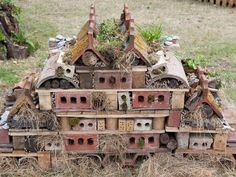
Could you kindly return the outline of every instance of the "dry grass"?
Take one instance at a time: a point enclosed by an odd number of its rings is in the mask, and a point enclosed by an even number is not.
[[[177,154],[174,156],[164,153],[166,154],[158,154],[145,161],[139,168],[123,168],[117,163],[113,162],[102,168],[100,163],[93,158],[74,154],[70,157],[63,155],[58,160],[57,167],[48,171],[44,171],[37,166],[34,158],[22,159],[18,161],[10,158],[5,158],[1,159],[0,164],[0,176],[17,176],[21,177],[25,176],[30,177],[37,177],[41,176],[50,177],[71,177],[75,176],[80,177],[104,177],[102,176],[111,177],[154,177],[176,177],[174,176],[183,177],[217,177],[236,176],[235,170],[230,167],[229,164],[230,159],[223,157],[208,155],[201,156],[195,157],[193,156],[183,157],[183,155]]]

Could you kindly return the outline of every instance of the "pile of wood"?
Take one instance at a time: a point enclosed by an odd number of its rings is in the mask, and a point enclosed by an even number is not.
[[[22,34],[20,30],[19,29],[19,25],[16,16],[18,16],[20,12],[20,9],[14,5],[14,4],[9,1],[0,1],[0,59],[3,60],[11,58],[25,58],[29,56],[28,47],[26,46],[19,45],[20,42],[15,41],[14,38],[17,34],[18,35]]]

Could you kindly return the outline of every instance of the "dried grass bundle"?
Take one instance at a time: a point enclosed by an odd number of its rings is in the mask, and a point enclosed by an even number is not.
[[[93,107],[94,109],[99,111],[103,111],[107,110],[110,106],[111,103],[110,102],[105,92],[93,92],[92,95],[92,99]]]
[[[124,136],[117,134],[111,134],[109,135],[101,135],[100,138],[99,142],[99,146],[102,150],[104,152],[110,152],[118,154],[121,156],[126,151],[127,147],[127,140]]]
[[[39,119],[37,113],[33,110],[27,106],[23,106],[19,111],[17,115],[17,120],[18,118],[17,124],[18,122],[19,127],[32,127],[34,129],[38,129],[39,127]]]

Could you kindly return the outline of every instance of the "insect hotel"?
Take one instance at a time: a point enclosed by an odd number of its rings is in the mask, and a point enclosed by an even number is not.
[[[35,157],[41,167],[46,169],[53,166],[62,153],[71,156],[78,154],[96,157],[104,165],[115,159],[125,166],[133,166],[143,158],[147,158],[159,152],[186,153],[212,153],[230,155],[235,154],[235,137],[229,134],[232,129],[226,121],[220,106],[220,99],[217,93],[217,84],[215,80],[210,79],[206,70],[200,67],[196,69],[188,69],[183,62],[179,61],[167,47],[163,47],[159,42],[146,42],[143,38],[126,4],[119,20],[108,22],[114,27],[113,31],[106,31],[108,28],[105,23],[97,24],[95,7],[91,6],[88,20],[84,25],[75,39],[64,40],[60,36],[49,40],[49,55],[42,70],[33,72],[16,85],[6,97],[5,108],[2,113],[0,125],[0,157]],[[176,43],[176,39],[172,39],[172,43]],[[55,151],[59,155],[54,157]]]

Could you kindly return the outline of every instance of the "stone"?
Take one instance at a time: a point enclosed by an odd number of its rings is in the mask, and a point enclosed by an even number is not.
[[[201,150],[205,150],[210,149],[213,142],[213,138],[212,138],[211,134],[198,133],[198,134],[196,133],[192,133],[194,134],[190,134],[189,147],[191,149]]]

